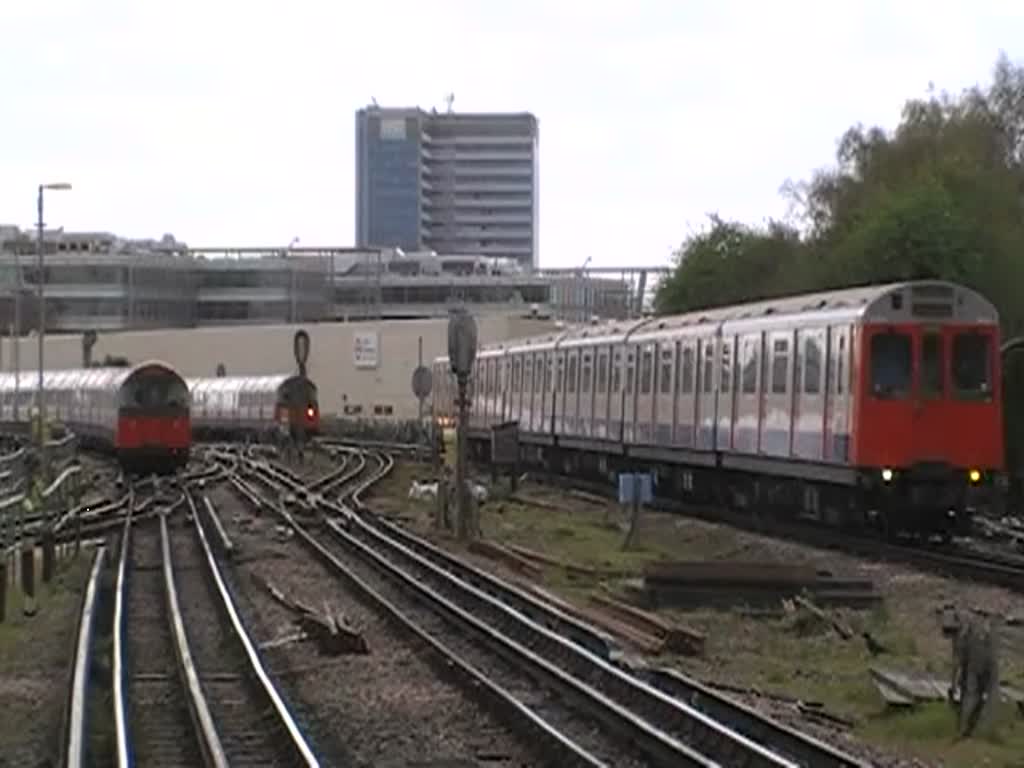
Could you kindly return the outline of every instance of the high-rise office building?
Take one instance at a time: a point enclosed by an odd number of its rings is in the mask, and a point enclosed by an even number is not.
[[[441,113],[413,108],[384,108],[372,106],[356,112],[356,238],[358,247],[398,247],[408,250],[430,249],[442,254],[465,254],[514,259],[529,270],[538,266],[537,218],[538,206],[537,169],[538,130],[536,117],[528,113]]]

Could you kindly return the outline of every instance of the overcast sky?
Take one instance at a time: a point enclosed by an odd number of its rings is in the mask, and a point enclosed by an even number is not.
[[[1016,60],[1023,56],[1024,7],[1019,0],[960,2],[929,0],[794,1],[576,0],[392,0],[380,3],[328,0],[0,0],[0,222],[29,227],[35,219],[35,187],[42,181],[70,181],[75,189],[49,197],[47,223],[69,229],[96,229],[145,238],[169,232],[192,245],[285,245],[296,235],[304,245],[352,245],[354,238],[354,111],[374,98],[382,105],[442,107],[444,94],[453,91],[455,110],[532,110],[540,121],[540,265],[573,267],[592,255],[594,265],[658,263],[712,211],[751,222],[786,212],[778,190],[787,177],[801,178],[831,160],[838,136],[855,121],[895,126],[904,98],[924,94],[930,80],[949,91],[987,80],[1000,48]]]

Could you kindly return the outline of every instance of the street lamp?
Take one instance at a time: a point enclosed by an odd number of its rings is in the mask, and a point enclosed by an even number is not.
[[[71,185],[66,182],[39,184],[37,202],[38,217],[37,228],[37,295],[39,319],[37,335],[38,341],[38,378],[37,389],[38,411],[38,445],[41,468],[45,478],[48,468],[46,464],[44,427],[46,415],[44,397],[44,350],[45,328],[44,277],[43,271],[44,225],[43,213],[44,205],[44,190],[61,191],[71,191]]]

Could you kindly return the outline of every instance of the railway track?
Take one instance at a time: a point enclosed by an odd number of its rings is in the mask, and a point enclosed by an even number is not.
[[[507,703],[534,718],[533,729],[541,727],[551,747],[556,745],[580,765],[860,765],[857,761],[824,744],[772,722],[739,705],[730,710],[728,699],[691,696],[687,704],[616,665],[607,637],[454,558],[401,529],[367,515],[358,496],[391,469],[391,458],[346,446],[347,465],[319,481],[312,493],[295,475],[274,464],[247,460],[245,473],[266,487],[291,493],[298,507],[316,506],[326,514],[329,537],[314,537],[288,510],[276,510],[322,558],[402,612],[409,623],[442,646],[454,662],[489,671],[489,682]],[[341,503],[327,500],[336,495]]]
[[[115,602],[114,707],[118,765],[191,766],[201,764],[220,766],[284,766],[319,765],[316,758],[266,675],[220,575],[201,520],[187,492],[169,509],[160,510],[157,519],[134,531],[130,519],[125,525]]]
[[[128,714],[127,721],[118,722],[119,729],[130,728],[131,757],[138,765],[189,766],[200,764],[201,758],[192,728],[186,690],[178,672],[174,636],[166,599],[162,599],[166,592],[161,521],[151,520],[134,527],[126,525],[121,548],[128,553],[119,563],[114,623],[122,629],[115,636],[115,656],[122,658],[125,687],[115,687],[115,712]],[[128,754],[121,754],[118,765],[128,765]],[[119,676],[119,667],[115,667],[115,676]]]

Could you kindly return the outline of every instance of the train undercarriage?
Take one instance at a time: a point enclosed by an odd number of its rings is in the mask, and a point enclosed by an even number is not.
[[[696,457],[701,463],[685,463],[667,460],[668,452],[660,458],[631,455],[618,444],[589,447],[576,440],[571,448],[547,439],[524,438],[520,444],[521,467],[535,467],[552,474],[583,479],[614,488],[618,473],[642,471],[654,474],[654,498],[697,505],[723,507],[735,512],[782,520],[801,521],[890,538],[942,539],[969,534],[973,514],[992,505],[997,495],[995,478],[985,478],[976,483],[955,468],[922,468],[899,474],[886,470],[859,470],[808,480],[814,472],[791,462],[781,463],[775,473],[721,466],[721,455],[707,453]],[[469,439],[472,461],[482,464],[490,463],[490,433],[471,429]]]

